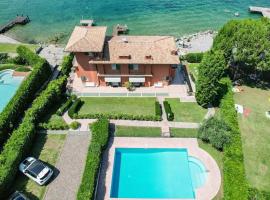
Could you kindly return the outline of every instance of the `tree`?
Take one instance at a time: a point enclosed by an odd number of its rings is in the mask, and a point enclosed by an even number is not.
[[[220,81],[222,77],[226,76],[226,71],[227,67],[225,58],[222,51],[211,51],[207,53],[206,53],[199,67],[198,81],[196,83],[196,99],[198,103],[199,104],[204,107],[208,106],[210,104],[216,105],[219,103],[220,95],[219,96],[221,88],[222,90],[222,85]]]

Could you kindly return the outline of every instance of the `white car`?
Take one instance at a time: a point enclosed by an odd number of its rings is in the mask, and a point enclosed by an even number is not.
[[[49,181],[53,174],[53,170],[47,166],[41,161],[37,159],[32,157],[27,157],[19,166],[19,170],[27,176],[33,180],[40,185],[43,185]]]

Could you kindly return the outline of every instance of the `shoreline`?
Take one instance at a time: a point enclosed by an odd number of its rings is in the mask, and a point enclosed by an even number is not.
[[[0,43],[16,44],[20,44],[22,43],[17,40],[11,37],[4,34],[0,34]]]

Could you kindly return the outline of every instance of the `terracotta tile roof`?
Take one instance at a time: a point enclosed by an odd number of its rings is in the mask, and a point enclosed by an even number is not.
[[[91,27],[81,26],[76,26],[73,31],[67,45],[66,46],[65,51],[72,52],[102,52],[103,50],[107,27],[103,27],[101,26],[97,27],[89,26]]]

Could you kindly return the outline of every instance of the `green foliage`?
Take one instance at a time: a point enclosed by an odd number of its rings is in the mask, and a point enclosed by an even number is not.
[[[95,186],[97,181],[97,176],[100,164],[102,153],[102,151],[107,145],[109,137],[109,122],[107,119],[103,118],[104,119],[100,119],[96,122],[91,125],[92,137],[91,144],[89,145],[87,157],[83,175],[81,184],[80,185],[77,195],[77,200],[86,200],[93,199],[94,197]]]
[[[63,61],[61,65],[61,73],[64,75],[69,76],[70,71],[71,72],[73,57],[74,57],[72,53],[71,55],[65,56],[63,59]]]
[[[214,147],[217,149],[222,151],[225,145],[227,145],[230,141],[229,128],[225,123],[225,122],[219,119],[215,118],[211,118],[206,121],[203,124],[199,129],[198,133],[198,137],[204,141],[204,142],[211,143],[213,147]]]
[[[263,71],[270,70],[270,51],[269,53],[270,45],[269,34],[270,28],[270,24],[269,20],[265,19],[255,20],[249,19],[244,20],[233,20],[227,23],[219,32],[214,41],[213,49],[218,50],[223,50],[226,60],[230,65],[231,72],[234,76],[240,69],[245,75],[256,70]]]
[[[269,200],[270,198],[270,194],[269,192],[261,191],[257,190],[259,189],[253,188],[249,188],[248,193],[248,200]]]
[[[220,108],[220,116],[230,128],[230,133],[231,140],[229,144],[225,146],[224,151],[224,199],[227,200],[235,199],[240,200],[244,200],[248,199],[248,186],[245,174],[244,162],[242,146],[241,135],[238,125],[237,114],[234,107],[234,102],[232,90],[232,85],[229,79],[226,81],[228,85],[227,84],[228,89],[226,94],[221,101]]]
[[[0,194],[4,194],[12,184],[18,169],[18,166],[21,161],[26,155],[33,141],[36,131],[35,127],[37,126],[39,120],[46,114],[47,110],[57,102],[61,99],[63,90],[65,86],[66,80],[66,76],[59,79],[52,81],[48,86],[34,101],[31,108],[26,111],[25,116],[19,127],[12,133],[10,138],[6,142],[0,155]]]
[[[162,113],[161,104],[160,106],[159,102],[156,101],[155,104],[155,111],[157,118],[159,115],[160,119],[161,120]]]
[[[6,62],[8,59],[8,54],[6,53],[0,53],[0,64],[6,63]]]
[[[25,58],[28,62],[32,64],[33,68],[32,72],[30,74],[22,83],[11,100],[9,102],[0,115],[0,145],[4,143],[9,136],[9,134],[18,124],[25,111],[29,106],[32,102],[40,88],[47,80],[50,76],[52,72],[49,65],[46,61],[35,54],[30,50],[25,47],[21,46],[17,48],[20,56]]]
[[[81,125],[79,122],[75,121],[74,121],[70,124],[70,128],[74,130],[77,130]]]
[[[28,72],[32,70],[30,68],[21,66],[21,67],[16,68],[15,71],[20,72]]]
[[[168,121],[173,121],[174,119],[174,113],[172,112],[170,104],[169,105],[168,101],[164,101],[163,103],[166,114],[166,116]]]
[[[60,116],[62,116],[71,106],[74,100],[72,99],[74,98],[68,98],[68,100],[57,110],[56,114]]]
[[[227,67],[225,59],[223,54],[222,51],[211,51],[207,53],[206,53],[199,67],[199,72],[198,79],[196,83],[196,99],[199,105],[206,107],[210,104],[214,105],[218,105],[220,97],[220,93],[222,90],[222,85],[220,82],[221,78],[225,76]]]
[[[202,61],[204,54],[205,53],[187,53],[189,54],[185,55],[184,60],[185,58],[187,62],[192,63],[200,63]]]
[[[68,111],[68,115],[72,118],[76,118],[78,110],[79,110],[82,105],[82,103],[81,99],[77,98],[79,99],[76,99]]]

